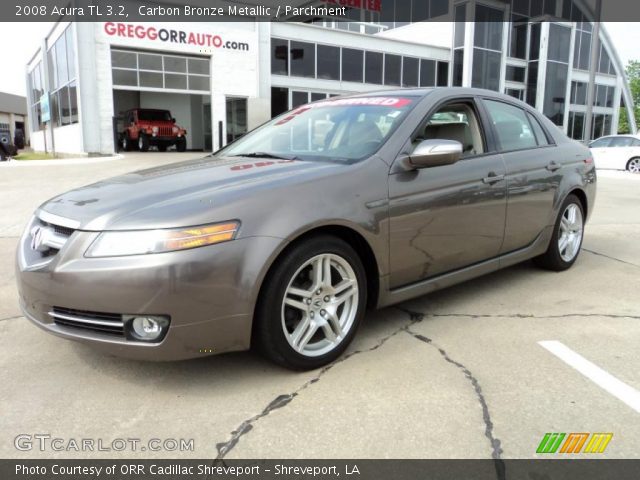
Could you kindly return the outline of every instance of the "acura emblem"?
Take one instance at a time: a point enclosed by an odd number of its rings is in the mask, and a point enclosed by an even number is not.
[[[39,226],[35,226],[31,231],[31,249],[37,251],[42,252],[48,250],[49,247],[44,243],[45,241],[46,230]]]

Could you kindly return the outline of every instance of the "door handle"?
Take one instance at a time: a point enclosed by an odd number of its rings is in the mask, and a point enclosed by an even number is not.
[[[554,161],[551,161],[546,167],[546,169],[552,172],[554,172],[562,167],[562,166]]]
[[[498,175],[493,172],[490,172],[487,177],[483,178],[482,182],[486,184],[493,184],[498,182],[504,180],[505,176],[504,174]]]

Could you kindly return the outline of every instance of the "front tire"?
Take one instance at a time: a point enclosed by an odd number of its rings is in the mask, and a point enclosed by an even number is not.
[[[562,206],[554,227],[553,235],[548,248],[544,254],[534,259],[535,263],[539,266],[546,269],[554,271],[564,271],[571,267],[578,257],[582,243],[584,231],[584,210],[581,201],[573,194],[568,196]]]
[[[139,151],[143,152],[147,152],[149,149],[149,140],[147,136],[141,133],[140,132],[138,139],[138,147]]]
[[[179,152],[185,152],[187,147],[187,144],[186,137],[181,137],[177,140],[176,145],[176,150]]]
[[[363,317],[367,301],[367,290],[365,270],[358,255],[350,245],[336,237],[324,235],[312,238],[296,245],[278,260],[265,282],[256,311],[256,326],[254,330],[254,342],[266,357],[279,364],[296,370],[308,370],[321,367],[337,359],[345,350],[352,340]]]
[[[640,173],[640,157],[636,157],[629,160],[626,166],[626,170],[632,173],[636,173],[636,174]]]

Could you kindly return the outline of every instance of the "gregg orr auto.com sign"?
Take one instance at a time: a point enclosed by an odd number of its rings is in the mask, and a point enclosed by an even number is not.
[[[113,22],[106,22],[104,25],[104,32],[107,36],[122,39],[130,39],[134,41],[145,41],[159,43],[172,44],[204,49],[217,48],[242,51],[247,51],[251,49],[249,43],[229,40],[224,39],[221,35],[204,32],[185,31],[180,29],[168,28],[146,24],[125,23]]]

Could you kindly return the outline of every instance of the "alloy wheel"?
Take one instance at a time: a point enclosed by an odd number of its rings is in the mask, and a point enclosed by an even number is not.
[[[313,257],[307,261],[296,271],[288,285],[282,302],[281,317],[282,328],[289,344],[297,353],[309,357],[317,357],[331,352],[346,338],[353,327],[358,309],[359,298],[357,277],[351,265],[341,256],[333,254],[322,254]]]
[[[561,218],[558,239],[558,250],[562,259],[566,262],[571,262],[577,255],[581,244],[583,231],[583,217],[582,212],[578,205],[574,203],[570,203],[566,208]]]
[[[640,173],[640,158],[634,158],[629,161],[627,169],[632,173]]]

